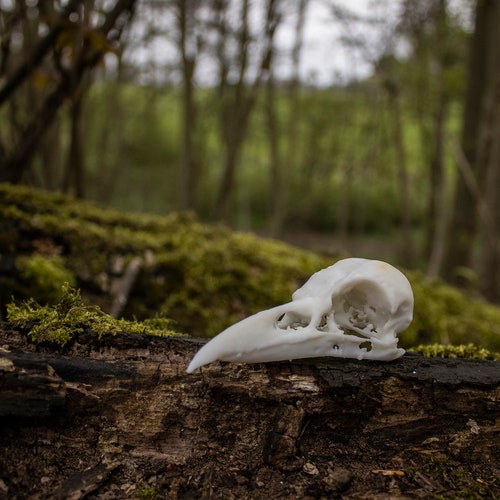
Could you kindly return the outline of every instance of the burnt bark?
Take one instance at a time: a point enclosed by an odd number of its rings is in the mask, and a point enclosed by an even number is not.
[[[392,363],[331,359],[326,358],[262,364],[214,363],[189,376],[184,370],[201,343],[190,339],[168,339],[123,335],[99,340],[91,332],[81,336],[62,354],[31,344],[20,333],[3,331],[1,336],[0,369],[0,493],[12,498],[135,498],[153,490],[158,498],[373,498],[486,497],[493,498],[500,493],[498,482],[498,399],[500,372],[498,362],[488,361],[428,358],[408,354]]]

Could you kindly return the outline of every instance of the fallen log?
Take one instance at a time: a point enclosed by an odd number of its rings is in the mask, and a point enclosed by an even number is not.
[[[81,336],[62,354],[31,344],[18,332],[2,332],[0,359],[0,497],[35,498],[366,498],[496,497],[500,495],[498,437],[500,363],[484,360],[427,358],[411,353],[391,363],[332,359],[314,359],[264,364],[213,363],[190,375],[184,370],[202,342],[186,339],[167,339],[125,334],[98,340],[91,333]]]

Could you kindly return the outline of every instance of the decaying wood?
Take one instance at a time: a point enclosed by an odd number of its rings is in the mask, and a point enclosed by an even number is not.
[[[98,342],[91,334],[84,335],[65,354],[57,354],[29,344],[21,334],[3,332],[0,341],[0,415],[0,496],[12,498],[139,498],[153,492],[160,498],[376,498],[489,497],[499,496],[498,418],[499,362],[487,361],[428,359],[413,354],[391,363],[328,359],[245,365],[216,362],[189,376],[185,372],[188,362],[199,347],[199,342],[183,339],[167,339],[122,335]]]
[[[121,317],[123,311],[138,275],[143,265],[143,257],[135,256],[128,265],[122,277],[114,281],[112,287],[113,302],[111,306],[110,315],[115,318]]]

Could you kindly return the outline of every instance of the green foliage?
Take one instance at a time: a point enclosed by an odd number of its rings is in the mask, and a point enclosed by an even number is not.
[[[7,305],[7,317],[9,324],[16,328],[27,331],[31,339],[37,343],[49,343],[64,347],[79,334],[89,330],[98,334],[100,339],[105,335],[114,335],[121,332],[162,336],[179,336],[177,333],[168,328],[169,323],[165,320],[155,319],[143,323],[121,319],[117,320],[106,314],[97,306],[86,305],[82,299],[79,291],[71,287],[67,283],[62,286],[60,301],[54,305],[41,306],[35,300],[30,299],[20,304],[11,303]]]
[[[385,232],[396,224],[400,215],[400,203],[393,143],[390,139],[391,122],[384,93],[374,81],[349,88],[301,89],[297,99],[298,118],[290,115],[290,97],[285,88],[277,87],[275,100],[280,158],[285,168],[283,182],[287,200],[286,226],[321,230],[339,228],[348,212],[349,229]],[[106,82],[94,85],[86,102],[90,133],[86,142],[89,170],[88,196],[121,209],[164,213],[175,209],[178,200],[176,189],[179,173],[181,116],[179,92],[170,87],[163,89]],[[269,215],[270,196],[277,187],[270,182],[269,157],[269,138],[264,100],[258,99],[251,118],[235,181],[231,223],[237,227],[259,228]],[[196,155],[201,159],[197,181],[199,198],[198,207],[203,218],[209,218],[223,173],[224,145],[220,135],[219,98],[216,89],[197,89],[198,129],[191,132],[196,135]],[[411,94],[402,112],[408,125],[405,129],[408,161],[413,183],[419,186],[419,193],[412,198],[414,220],[422,220],[426,207],[427,171],[421,167],[427,160],[422,158],[421,137],[415,119]],[[293,141],[286,136],[291,120],[296,121],[297,133]],[[449,123],[458,122],[454,116]]]

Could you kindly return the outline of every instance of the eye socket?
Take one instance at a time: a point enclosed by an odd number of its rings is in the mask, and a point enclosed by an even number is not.
[[[352,286],[346,287],[332,297],[335,321],[345,333],[369,338],[377,336],[383,329],[389,318],[388,312],[390,309],[386,295],[378,284],[367,281],[360,281]]]

